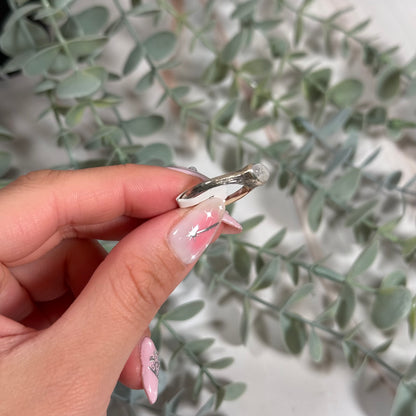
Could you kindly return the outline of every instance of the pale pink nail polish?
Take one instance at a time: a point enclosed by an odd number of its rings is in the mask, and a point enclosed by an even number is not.
[[[143,387],[148,399],[151,404],[155,403],[158,395],[158,386],[159,380],[158,380],[160,364],[159,363],[159,358],[157,350],[153,342],[149,337],[145,337],[141,343],[140,350],[141,368]]]
[[[223,218],[225,211],[224,201],[219,198],[212,197],[190,209],[190,210],[176,225],[170,233],[168,237],[168,241],[173,251],[176,255],[183,263],[188,264],[192,263],[197,260],[212,241]]]

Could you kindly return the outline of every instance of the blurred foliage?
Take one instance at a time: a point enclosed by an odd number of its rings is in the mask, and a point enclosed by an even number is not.
[[[12,74],[36,79],[33,91],[49,104],[39,114],[39,119],[50,118],[56,125],[56,143],[68,153],[68,164],[59,168],[77,168],[125,163],[171,165],[174,161],[173,145],[150,139],[175,127],[185,134],[190,128],[200,136],[211,158],[231,170],[250,162],[264,161],[272,168],[274,182],[267,191],[285,191],[288,199],[300,194],[306,209],[307,227],[318,235],[337,227],[353,237],[361,250],[347,269],[335,270],[322,261],[307,260],[304,247],[290,247],[284,242],[291,230],[279,229],[260,246],[249,242],[248,231],[265,221],[263,214],[244,221],[244,234],[223,237],[200,259],[195,272],[208,287],[210,303],[220,299],[237,300],[242,309],[239,325],[242,343],[247,343],[253,331],[254,316],[266,315],[275,319],[287,351],[300,356],[307,345],[312,361],[321,362],[330,343],[337,343],[350,367],[361,368],[373,360],[398,387],[391,414],[397,416],[414,414],[416,406],[415,361],[395,366],[382,356],[405,324],[412,340],[416,329],[416,297],[407,286],[409,276],[402,270],[404,261],[411,263],[416,251],[415,229],[401,226],[407,208],[414,203],[416,176],[403,183],[401,170],[379,172],[370,167],[382,152],[380,136],[399,148],[405,138],[413,144],[416,119],[402,118],[396,108],[416,95],[416,58],[401,64],[395,55],[396,48],[383,49],[363,34],[371,21],[365,20],[347,28],[340,23],[351,7],[325,17],[310,11],[314,0],[305,0],[295,5],[290,1],[200,1],[193,4],[180,1],[112,1],[93,6],[75,0],[8,1],[11,11],[1,31],[0,49],[9,59],[0,69],[4,83]],[[152,335],[157,345],[173,349],[169,362],[162,362],[161,391],[172,383],[177,393],[159,400],[155,408],[162,415],[177,415],[188,383],[168,380],[177,365],[192,378],[191,395],[200,416],[219,408],[224,400],[236,400],[245,390],[245,383],[226,381],[215,373],[233,364],[230,357],[214,357],[210,351],[214,338],[195,338],[176,329],[176,322],[193,318],[205,306],[203,301],[197,300],[172,308],[164,307],[155,319]],[[111,406],[121,403],[130,415],[134,406],[146,406],[142,394],[117,386]],[[132,46],[115,72],[106,53],[111,42],[129,38]],[[0,154],[0,175],[7,184],[14,158],[4,150]],[[383,273],[373,267],[386,250],[391,257],[390,270]],[[319,298],[321,311],[306,314],[300,305]],[[9,141],[15,138],[6,121],[1,119],[0,140]],[[123,106],[133,95],[143,110],[132,115]],[[384,342],[378,345],[365,335],[368,327],[378,331]],[[361,147],[362,137],[370,137],[374,144],[371,152]],[[133,91],[118,87],[124,79],[135,80]],[[386,214],[382,207],[394,199],[397,209]],[[83,159],[76,156],[81,147],[91,156]],[[335,62],[344,64],[343,71],[335,71]],[[274,293],[275,301],[264,293]]]

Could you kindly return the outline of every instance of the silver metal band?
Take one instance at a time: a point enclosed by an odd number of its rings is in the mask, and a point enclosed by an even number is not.
[[[269,173],[265,166],[261,164],[250,164],[240,170],[206,180],[187,190],[182,193],[176,198],[178,205],[182,208],[190,207],[198,204],[211,197],[218,197],[224,200],[226,205],[230,204],[243,197],[249,193],[253,189],[266,183],[269,177]],[[226,185],[242,185],[237,191],[227,195]]]

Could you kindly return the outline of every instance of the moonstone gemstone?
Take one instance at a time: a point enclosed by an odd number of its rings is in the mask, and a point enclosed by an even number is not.
[[[263,183],[263,184],[267,182],[270,176],[270,174],[266,167],[263,165],[259,163],[254,165],[253,165],[252,169],[253,173],[258,180]]]

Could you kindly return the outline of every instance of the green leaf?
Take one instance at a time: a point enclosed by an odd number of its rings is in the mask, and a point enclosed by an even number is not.
[[[40,94],[46,92],[51,91],[55,89],[57,84],[55,81],[49,79],[45,79],[35,86],[34,92],[37,94]]]
[[[328,93],[331,100],[335,105],[342,108],[352,106],[357,102],[362,95],[363,91],[363,85],[360,80],[354,79],[346,79],[337,84],[329,89]]]
[[[323,355],[323,347],[322,342],[320,338],[317,334],[314,328],[312,327],[309,338],[309,350],[311,357],[313,361],[318,363],[322,361]]]
[[[342,341],[342,348],[345,356],[350,367],[350,368],[354,368],[356,365],[359,357],[358,352],[356,345],[349,341]]]
[[[402,286],[397,286],[393,287],[383,287],[379,289],[371,311],[371,319],[375,326],[383,330],[391,328],[397,324],[402,319],[407,316],[411,309],[412,303],[412,294],[408,289]]]
[[[239,382],[235,382],[233,383],[228,384],[223,388],[225,389],[225,393],[224,400],[229,401],[235,400],[242,396],[246,390],[247,387],[245,383]]]
[[[301,353],[306,343],[307,339],[307,334],[305,324],[301,320],[290,317],[281,312],[280,317],[281,328],[283,333],[283,336],[286,346],[291,353],[296,355]]]
[[[248,17],[253,15],[257,2],[257,0],[251,0],[244,2],[237,5],[231,16],[232,19],[244,19]]]
[[[314,193],[309,203],[308,208],[308,222],[310,227],[312,231],[316,232],[318,229],[321,221],[323,209],[325,205],[325,197],[326,193],[325,189],[317,189]]]
[[[411,308],[409,312],[407,320],[408,322],[408,331],[410,339],[414,340],[414,336],[416,329],[416,297],[413,297],[412,302]]]
[[[142,147],[139,151],[135,152],[137,158],[137,162],[141,164],[163,166],[167,166],[173,163],[173,152],[170,146],[166,144],[162,143],[153,143],[146,146]]]
[[[153,134],[162,128],[164,124],[164,117],[157,115],[151,115],[147,116],[139,116],[129,120],[123,121],[123,126],[132,134],[136,136],[141,137],[148,136]]]
[[[381,285],[382,288],[387,288],[401,286],[405,286],[407,281],[406,276],[403,271],[399,270],[390,273],[382,280]]]
[[[114,125],[103,125],[98,129],[87,144],[86,146],[88,150],[89,149],[95,148],[100,145],[105,146],[113,146],[114,144],[119,142],[123,135],[123,131],[118,127]]]
[[[270,249],[276,248],[281,242],[284,238],[286,234],[287,229],[285,228],[283,228],[280,230],[266,241],[262,248],[267,250]]]
[[[236,270],[242,278],[248,278],[251,268],[251,259],[249,254],[246,248],[241,244],[235,244],[233,252],[233,263]]]
[[[366,124],[371,126],[376,125],[381,125],[385,124],[387,117],[387,112],[385,107],[379,106],[375,106],[368,110],[365,117]]]
[[[250,322],[250,317],[251,307],[250,300],[246,297],[244,297],[243,306],[243,311],[240,323],[240,335],[242,343],[245,345],[247,342],[249,332]]]
[[[311,271],[317,276],[334,281],[339,282],[343,282],[345,277],[335,271],[324,266],[318,265],[314,265]]]
[[[229,63],[234,60],[241,48],[243,44],[244,36],[243,32],[241,31],[232,37],[229,41],[224,47],[222,51],[220,56],[222,61],[226,63]]]
[[[79,124],[81,121],[83,117],[85,111],[89,104],[85,103],[79,103],[72,107],[71,107],[65,117],[65,120],[68,127],[72,128]]]
[[[264,220],[265,216],[263,215],[257,215],[259,216],[255,216],[245,221],[241,222],[241,226],[242,226],[244,232],[245,232],[256,227],[258,225]]]
[[[303,21],[303,16],[300,14],[299,14],[296,19],[295,23],[294,40],[294,44],[296,47],[299,43],[301,39],[303,32],[303,26],[304,28]]]
[[[4,127],[0,125],[0,140],[9,140],[13,139],[13,135],[9,130]]]
[[[214,344],[215,340],[214,338],[203,338],[186,343],[186,348],[190,350],[194,354],[198,355],[202,353],[212,346]]]
[[[355,193],[358,188],[361,178],[361,171],[355,168],[351,168],[345,175],[341,176],[333,182],[332,186],[329,188],[328,193],[335,199],[347,202],[353,197]]]
[[[302,81],[302,87],[305,98],[311,103],[314,103],[320,100],[325,96],[328,86],[330,82],[331,74],[331,70],[328,68],[324,68],[305,75]]]
[[[140,62],[143,56],[144,52],[142,45],[138,42],[129,54],[123,68],[123,74],[126,75],[130,74],[132,72],[136,69]]]
[[[401,380],[398,385],[390,414],[390,416],[408,416],[416,414],[416,390],[408,385],[406,384],[405,380]]]
[[[56,58],[58,54],[60,49],[59,45],[53,45],[53,46],[45,48],[41,50],[36,53],[24,64],[23,69],[25,75],[30,76],[34,76],[39,75],[47,71],[52,64]]]
[[[52,3],[53,8],[58,9],[62,9],[68,6],[68,5],[74,1],[75,0],[54,0],[50,3]]]
[[[250,288],[251,291],[261,290],[268,287],[273,284],[276,279],[278,275],[279,270],[280,260],[278,257],[274,257],[269,263],[264,264]]]
[[[237,109],[238,104],[238,100],[236,99],[232,99],[232,100],[228,102],[216,112],[213,119],[213,123],[218,126],[227,127],[234,115]]]
[[[199,410],[195,416],[206,416],[212,409],[214,405],[215,401],[215,396],[211,396]]]
[[[174,49],[176,45],[176,36],[173,32],[167,31],[162,31],[150,36],[144,41],[143,45],[148,54],[151,59],[157,61],[162,60],[166,58],[173,53]]]
[[[57,142],[59,147],[69,148],[73,148],[80,144],[80,137],[75,133],[71,131],[64,129],[59,132],[58,140]]]
[[[135,91],[138,93],[143,93],[153,85],[155,76],[155,73],[151,70],[143,76],[142,77],[138,82],[135,87]]]
[[[314,288],[314,284],[312,283],[307,283],[295,290],[285,302],[283,306],[281,308],[282,311],[287,309],[289,308],[294,304],[298,302],[308,295],[312,292]]]
[[[292,281],[294,285],[297,285],[299,280],[299,267],[297,264],[288,262],[287,264],[286,262],[286,269],[291,278]]]
[[[61,28],[62,35],[66,38],[72,38],[98,34],[102,30],[109,20],[109,12],[107,8],[103,6],[94,6],[84,10],[77,14],[70,16],[70,17]]]
[[[79,98],[91,95],[97,91],[101,86],[101,80],[96,77],[85,70],[80,70],[75,72],[65,79],[59,83],[56,90],[56,94],[58,98],[63,99],[70,99]]]
[[[370,245],[363,250],[354,262],[348,272],[347,277],[349,279],[353,279],[358,276],[365,272],[373,263],[377,255],[379,244],[377,240],[374,240]]]
[[[194,400],[198,399],[199,396],[202,388],[203,380],[203,376],[204,374],[202,370],[198,373],[198,375],[194,383],[192,396]]]
[[[202,78],[203,83],[208,84],[214,84],[222,82],[227,76],[229,70],[229,66],[225,63],[218,59],[216,59],[210,63],[203,73]]]
[[[129,15],[134,16],[152,16],[160,12],[161,11],[159,7],[157,5],[153,4],[141,4],[140,5],[141,1],[138,6],[135,6],[130,12],[129,10]]]
[[[389,190],[393,190],[398,184],[399,183],[402,176],[402,172],[398,170],[399,171],[395,171],[387,175],[385,179],[383,184],[385,188]]]
[[[377,85],[377,94],[379,98],[383,100],[387,100],[392,98],[398,93],[400,86],[400,82],[402,71],[401,69],[397,67],[392,66],[386,68],[380,75]]]
[[[244,134],[259,130],[270,124],[271,118],[268,116],[261,116],[250,121],[245,125],[241,133]]]
[[[74,39],[67,42],[67,46],[71,55],[77,59],[86,57],[90,55],[97,55],[107,42],[108,38],[104,36],[97,36],[86,36]]]
[[[354,226],[360,222],[366,219],[373,209],[377,206],[378,202],[377,200],[372,200],[366,202],[359,206],[355,208],[350,212],[349,213],[346,218],[345,226],[348,227]]]
[[[273,36],[273,37],[268,38],[268,42],[270,50],[271,53],[274,58],[281,58],[285,57],[290,49],[290,47],[289,43],[286,38]]]
[[[230,366],[234,361],[234,358],[232,357],[227,357],[212,361],[204,365],[204,367],[212,369],[223,369]]]
[[[271,72],[272,68],[272,64],[270,60],[263,58],[258,58],[246,62],[240,67],[241,72],[247,73],[251,75],[256,78],[267,77]]]
[[[350,321],[353,315],[355,308],[356,304],[356,300],[355,293],[352,287],[347,283],[345,283],[340,293],[337,303],[337,307],[335,317],[336,322],[341,329],[345,328]]]
[[[182,321],[190,319],[199,313],[203,309],[204,305],[204,301],[200,300],[196,300],[198,301],[193,301],[185,303],[164,314],[163,317],[164,320],[178,321]]]
[[[172,89],[171,90],[171,94],[176,101],[180,100],[182,98],[187,95],[190,91],[190,87],[188,86],[178,86]]]
[[[0,177],[4,176],[10,168],[11,164],[12,157],[10,153],[2,151],[0,151]]]

